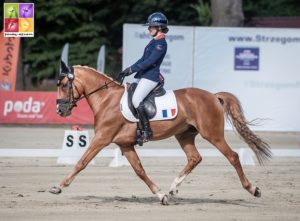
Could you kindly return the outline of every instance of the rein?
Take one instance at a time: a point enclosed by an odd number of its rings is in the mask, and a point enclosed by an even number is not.
[[[112,80],[108,82],[105,82],[105,84],[98,88],[85,95],[81,95],[79,98],[74,98],[73,96],[75,103],[75,104],[80,100],[84,98],[86,98],[86,99],[91,95],[94,93],[103,89],[108,89],[108,85],[113,82],[115,81],[113,80]],[[78,90],[76,86],[77,85],[74,85],[76,90],[77,90],[78,93]]]

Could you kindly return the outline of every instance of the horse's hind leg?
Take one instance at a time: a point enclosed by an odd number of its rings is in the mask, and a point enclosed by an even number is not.
[[[160,201],[163,205],[167,205],[168,203],[168,196],[160,191],[160,190],[157,185],[150,180],[145,171],[135,150],[133,146],[129,146],[131,147],[121,147],[122,152],[125,156],[138,176],[145,182],[150,189],[153,194],[156,194]]]
[[[260,197],[261,195],[260,189],[257,187],[253,187],[246,177],[246,176],[243,171],[239,158],[238,154],[231,149],[227,143],[223,135],[216,139],[206,139],[218,148],[224,156],[228,159],[231,164],[235,169],[238,175],[242,185],[244,189],[246,189],[248,192],[256,197]],[[214,133],[217,134],[219,133]]]
[[[202,159],[198,151],[195,146],[195,137],[198,133],[197,131],[193,130],[189,130],[181,134],[179,134],[175,136],[178,141],[180,144],[187,157],[188,162],[187,163],[187,164],[177,177],[176,177],[171,185],[169,192],[170,195],[174,195],[178,193],[178,189],[177,189],[189,173],[200,163]]]

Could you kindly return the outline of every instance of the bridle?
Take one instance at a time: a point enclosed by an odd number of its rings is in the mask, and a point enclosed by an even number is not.
[[[62,81],[66,76],[68,80],[67,85],[68,92],[67,90],[68,97],[64,99],[57,99],[55,104],[59,105],[60,109],[61,110],[66,113],[67,112],[72,110],[72,108],[77,106],[77,102],[84,98],[88,99],[88,97],[96,92],[104,89],[108,89],[108,85],[113,82],[114,82],[114,80],[108,81],[110,82],[105,82],[105,84],[87,94],[82,94],[81,96],[77,87],[74,83],[75,77],[74,72],[74,68],[72,67],[68,67],[67,73],[60,73],[58,78],[57,85],[58,86],[60,86]],[[74,95],[74,91],[73,87],[79,95],[79,97],[75,97]]]

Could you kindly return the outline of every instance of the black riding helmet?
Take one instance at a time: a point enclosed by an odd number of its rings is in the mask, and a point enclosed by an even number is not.
[[[154,12],[156,13],[152,13],[148,18],[147,23],[145,23],[145,26],[167,26],[168,24],[168,20],[167,18],[163,13],[159,12]]]
[[[144,26],[148,26],[157,27],[163,31],[165,33],[169,32],[168,31],[167,24],[168,26],[168,20],[166,16],[162,13],[160,12],[157,12],[153,13],[149,16],[147,21],[144,25]]]

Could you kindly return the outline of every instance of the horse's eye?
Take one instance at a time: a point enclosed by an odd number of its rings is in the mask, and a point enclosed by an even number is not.
[[[67,85],[68,84],[63,84],[62,87],[62,89],[66,89]]]

